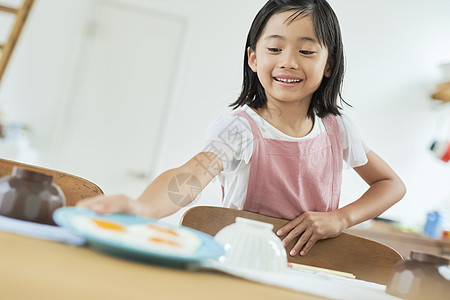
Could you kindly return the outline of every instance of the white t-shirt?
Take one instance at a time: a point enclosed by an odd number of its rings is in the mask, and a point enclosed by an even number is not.
[[[224,196],[223,203],[224,207],[239,209],[243,209],[247,191],[253,147],[253,136],[249,122],[245,118],[231,114],[227,114],[220,117],[214,122],[210,126],[207,131],[206,138],[206,145],[203,151],[215,153],[221,158],[223,165],[223,171],[217,176],[221,184],[224,188]],[[355,126],[352,122],[346,115],[337,116],[337,121],[339,126],[344,160],[347,166],[351,168],[362,166],[368,162],[366,154],[370,149],[363,142]],[[291,141],[297,141],[305,139],[313,138],[326,131],[325,127],[321,119],[316,116],[313,128],[306,136],[298,138],[289,136],[283,133],[266,121],[248,106],[245,105],[240,109],[245,111],[256,123],[264,138]]]

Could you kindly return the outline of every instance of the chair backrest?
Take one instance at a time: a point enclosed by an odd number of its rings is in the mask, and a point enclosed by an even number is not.
[[[341,233],[338,237],[317,241],[310,251],[304,256],[297,255],[293,257],[288,254],[289,251],[297,240],[292,241],[286,248],[287,255],[289,263],[290,262],[324,268],[353,274],[359,279],[386,285],[390,281],[395,264],[402,259],[402,256],[395,250],[383,244],[364,238],[345,233]],[[270,223],[274,225],[274,232],[286,224],[288,220],[265,216],[251,212],[220,207],[204,206],[197,206],[186,211],[180,222],[181,225],[195,229],[213,236],[222,228],[235,222],[235,217],[241,217],[260,221]]]
[[[52,175],[54,183],[60,187],[65,195],[66,199],[66,206],[74,206],[79,200],[103,194],[103,191],[95,184],[85,179],[59,171],[49,169],[45,168],[21,163],[4,159],[0,159],[0,177],[11,175],[12,171],[15,166],[21,168],[50,175]]]

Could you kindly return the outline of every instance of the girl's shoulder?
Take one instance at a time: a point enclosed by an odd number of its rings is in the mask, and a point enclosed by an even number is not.
[[[341,135],[343,134],[346,135],[355,135],[359,136],[359,132],[357,127],[356,125],[350,117],[346,114],[342,113],[340,116],[336,116],[337,123],[338,123]]]
[[[344,160],[351,168],[357,167],[363,165],[367,162],[367,158],[366,154],[370,149],[365,143],[359,132],[359,131],[356,125],[349,116],[345,114],[341,114],[341,116],[335,116],[339,126],[342,146],[343,150]]]
[[[252,156],[253,142],[253,136],[249,122],[243,117],[234,115],[234,113],[229,113],[220,116],[210,124],[206,132],[206,142],[207,144],[205,148],[207,151],[216,153],[221,158],[224,165],[224,170],[229,171],[234,170],[239,161],[244,160],[247,164]]]
[[[213,121],[208,128],[206,133],[207,139],[215,139],[218,137],[222,137],[231,135],[242,134],[246,135],[250,133],[251,135],[251,128],[248,120],[241,116],[236,115],[234,111],[230,113],[226,114],[220,116]]]

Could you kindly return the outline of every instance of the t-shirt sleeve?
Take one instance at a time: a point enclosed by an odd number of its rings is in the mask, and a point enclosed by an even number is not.
[[[339,125],[342,144],[343,158],[346,163],[348,167],[353,168],[365,165],[368,161],[366,153],[370,151],[370,148],[365,144],[360,135],[355,125],[347,115],[343,114],[339,117],[338,115],[337,120]]]
[[[244,118],[230,114],[222,116],[215,120],[208,128],[206,132],[206,144],[203,150],[205,152],[213,152],[221,158],[223,165],[223,172],[229,172],[234,171],[242,161],[248,163],[251,157],[253,148],[253,137],[250,126],[247,120]]]

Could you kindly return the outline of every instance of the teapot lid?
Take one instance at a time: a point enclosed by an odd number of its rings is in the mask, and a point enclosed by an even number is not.
[[[411,251],[411,255],[410,256],[412,260],[415,260],[421,262],[437,265],[447,265],[449,264],[449,260],[443,257],[430,254],[416,251]]]

